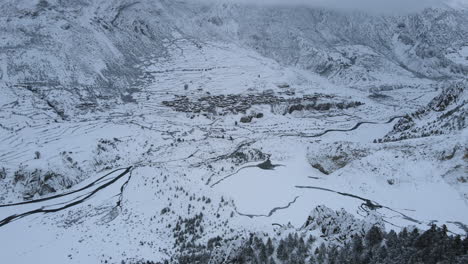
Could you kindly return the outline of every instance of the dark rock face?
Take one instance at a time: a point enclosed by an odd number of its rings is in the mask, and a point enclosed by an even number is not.
[[[243,116],[242,118],[241,116],[240,122],[243,123],[250,123],[252,121],[253,117],[251,116]]]
[[[327,175],[331,174],[330,173],[324,169],[322,165],[318,163],[316,163],[312,165],[312,167],[318,170],[324,174]]]
[[[281,166],[283,165],[274,164],[273,165],[269,157],[268,159],[267,159],[267,160],[257,165],[260,169],[267,170],[272,170],[276,167]]]
[[[266,170],[270,170],[274,168],[274,166],[271,162],[269,158],[268,160],[267,160],[264,162],[257,165],[260,168]]]

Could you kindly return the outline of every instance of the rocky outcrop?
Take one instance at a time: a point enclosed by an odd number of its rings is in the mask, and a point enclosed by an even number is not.
[[[412,138],[427,137],[433,135],[450,134],[467,128],[466,117],[468,114],[468,81],[458,81],[449,83],[444,87],[442,87],[440,94],[430,101],[427,106],[421,108],[415,112],[407,115],[398,121],[393,128],[384,138],[376,140],[376,142],[389,142],[403,140]]]
[[[322,236],[332,241],[343,242],[343,243],[351,240],[355,235],[362,236],[366,234],[368,230],[375,226],[376,226],[384,230],[384,223],[380,217],[376,214],[370,214],[364,220],[358,219],[353,215],[342,209],[338,211],[333,210],[323,205],[319,205],[310,214],[301,229],[301,230],[310,232],[315,230],[319,230]]]
[[[371,153],[371,150],[363,146],[349,142],[336,142],[327,145],[319,149],[309,148],[307,156],[309,162],[312,167],[327,175],[332,173],[344,167],[351,162],[365,157]]]
[[[264,153],[260,150],[254,148],[244,147],[236,151],[227,157],[233,164],[238,165],[239,165],[251,162],[262,161],[269,158],[270,155]]]
[[[27,200],[32,198],[37,195],[42,196],[52,193],[55,193],[56,191],[69,188],[75,184],[75,181],[61,174],[55,172],[49,171],[44,171],[40,169],[29,170],[25,168],[21,168],[14,172],[14,183],[24,185],[23,198]]]

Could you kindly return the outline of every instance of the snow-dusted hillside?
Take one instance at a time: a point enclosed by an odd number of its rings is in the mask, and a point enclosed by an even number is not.
[[[417,13],[397,16],[298,6],[262,6],[227,2],[144,0],[137,1],[7,0],[0,4],[0,157],[0,261],[7,263],[164,263],[255,263],[252,259],[238,257],[260,253],[263,242],[251,247],[253,238],[273,239],[271,255],[276,263],[298,263],[291,259],[284,260],[278,247],[282,242],[307,240],[311,247],[300,246],[304,261],[312,261],[328,248],[329,253],[373,232],[376,228],[405,233],[404,228],[426,230],[433,224],[447,226],[440,231],[466,239],[468,215],[467,140],[468,11],[459,5],[428,9]]]

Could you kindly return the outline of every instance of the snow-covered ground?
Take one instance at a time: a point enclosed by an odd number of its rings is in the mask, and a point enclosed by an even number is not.
[[[413,226],[425,229],[432,223],[445,224],[452,233],[465,235],[468,222],[468,186],[466,182],[466,128],[445,134],[385,143],[375,142],[387,135],[404,115],[415,112],[441,92],[438,82],[415,74],[393,61],[377,59],[381,55],[369,48],[357,45],[342,46],[330,54],[330,60],[341,60],[344,54],[366,58],[355,65],[343,68],[331,76],[321,75],[298,65],[288,65],[240,43],[210,40],[200,44],[175,34],[174,39],[161,41],[167,54],[142,59],[137,66],[140,82],[137,89],[124,91],[120,98],[103,99],[96,110],[76,105],[91,102],[77,100],[68,89],[56,91],[55,99],[71,116],[63,117],[56,104],[30,87],[11,85],[4,57],[0,57],[1,80],[0,113],[0,257],[10,263],[90,263],[103,262],[118,263],[122,260],[165,260],[178,253],[178,225],[185,219],[192,219],[202,213],[202,230],[196,229],[197,243],[204,243],[218,235],[225,238],[247,237],[250,232],[275,233],[281,228],[301,229],[311,211],[321,204],[335,210],[343,209],[364,221],[382,220],[387,230]],[[180,98],[210,111],[175,111],[184,105],[168,106]],[[467,54],[466,47],[446,53],[447,59],[462,65]],[[240,102],[226,102],[230,97],[250,101],[246,113],[226,111],[227,106],[242,107]],[[409,51],[395,35],[395,53],[402,61]],[[327,109],[293,110],[291,106],[329,104]],[[367,63],[383,62],[374,72],[367,69]],[[369,78],[373,80],[351,81],[350,77]],[[241,117],[254,116],[248,123],[241,122]],[[92,64],[101,73],[105,64]],[[261,168],[269,160],[273,167]],[[273,102],[256,102],[267,97]],[[337,104],[353,106],[340,109]]]

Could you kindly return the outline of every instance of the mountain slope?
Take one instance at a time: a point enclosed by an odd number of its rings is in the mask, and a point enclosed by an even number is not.
[[[462,250],[468,223],[468,188],[466,176],[466,95],[468,15],[465,9],[442,7],[405,15],[381,15],[313,7],[237,4],[231,2],[148,0],[78,0],[4,1],[0,4],[0,110],[0,260],[11,263],[223,263],[255,263],[268,252],[272,264],[332,259],[342,247],[341,257],[354,251],[346,245],[367,241],[368,232],[378,236],[379,245],[365,242],[356,261],[387,249],[405,251],[404,259],[417,258],[426,250],[438,253],[431,259],[462,258],[468,254]],[[455,250],[443,255],[441,246]],[[292,256],[277,253],[289,248]],[[383,246],[388,240],[396,243],[389,248]],[[434,224],[445,227],[425,229]]]

